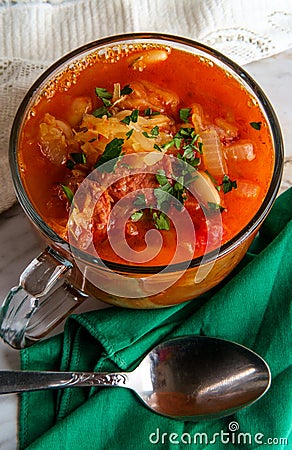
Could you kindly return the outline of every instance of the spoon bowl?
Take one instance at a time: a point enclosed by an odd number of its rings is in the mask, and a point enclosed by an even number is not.
[[[269,389],[271,377],[269,367],[262,358],[247,348],[233,342],[215,338],[199,336],[179,338],[163,343],[152,350],[132,374],[135,380],[135,385],[142,399],[146,405],[160,414],[178,419],[191,420],[202,420],[229,415],[249,405],[260,398]]]
[[[269,368],[265,361],[257,354],[243,346],[227,340],[201,336],[186,336],[169,340],[158,345],[147,354],[134,371],[130,372],[113,373],[77,372],[41,372],[19,371],[0,371],[0,394],[46,389],[88,386],[117,386],[129,388],[136,393],[147,407],[158,414],[175,419],[199,421],[226,416],[250,405],[263,396],[270,386],[271,376]]]

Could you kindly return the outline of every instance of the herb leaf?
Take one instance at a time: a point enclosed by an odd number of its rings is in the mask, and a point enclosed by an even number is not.
[[[235,190],[237,187],[237,182],[235,180],[233,181],[226,175],[224,175],[221,186],[224,193],[225,194],[229,192],[234,188]]]
[[[69,187],[62,184],[61,185],[62,189],[66,196],[69,202],[70,203],[72,204],[74,196],[73,192],[72,191]]]
[[[103,99],[102,100],[105,107],[110,107],[112,105],[111,101],[105,98]]]
[[[184,206],[184,201],[186,200],[187,196],[184,184],[184,177],[179,177],[183,179],[181,180],[183,183],[183,185],[180,181],[176,181],[173,188],[173,195],[178,199],[182,206],[183,204]],[[175,204],[175,205],[177,208],[178,209],[182,209],[180,208]]]
[[[160,147],[156,144],[154,144],[153,148],[161,152],[162,152],[162,148]]]
[[[120,93],[122,94],[120,95],[128,95],[132,93],[133,91],[133,90],[130,86],[129,84],[127,85],[122,88]]]
[[[112,98],[112,94],[109,92],[104,88],[100,88],[96,87],[95,90],[96,95],[101,99],[103,100],[104,99],[110,99]]]
[[[156,175],[157,180],[160,184],[159,188],[154,190],[155,195],[157,199],[158,207],[161,207],[161,204],[169,200],[166,195],[161,193],[160,191],[166,192],[176,198],[183,206],[187,196],[186,187],[197,177],[193,175],[195,171],[191,168],[196,168],[200,163],[200,158],[195,156],[195,152],[201,152],[201,147],[198,147],[198,142],[199,135],[195,132],[194,128],[188,127],[182,127],[176,134],[171,141],[161,146],[154,145],[155,149],[162,151],[171,147],[174,146],[178,149],[184,152],[178,154],[177,158],[187,164],[185,165],[180,164],[175,168],[173,177],[175,181],[172,183],[169,182],[163,171],[162,171]],[[174,206],[178,207],[177,202]]]
[[[164,207],[169,206],[170,202],[169,194],[171,194],[171,192],[166,191],[168,190],[164,190],[161,188],[157,188],[155,189],[154,190],[154,194],[156,198],[157,202],[157,207],[158,209],[162,209],[164,204]]]
[[[133,203],[133,204],[139,208],[145,207],[146,205],[146,201],[145,196],[142,192],[141,194],[138,194],[135,199]]]
[[[157,175],[156,173],[156,178],[159,184],[159,187],[154,189],[154,194],[156,198],[157,202],[157,205],[158,209],[163,209],[163,203],[166,207],[165,203],[170,203],[169,193],[171,196],[173,192],[173,188],[166,176],[164,170],[160,169],[159,169]]]
[[[153,111],[152,108],[148,107],[150,108],[148,108],[144,110],[144,114],[145,116],[149,116],[150,117],[155,115],[159,115],[161,113],[158,111]]]
[[[131,114],[127,116],[122,120],[121,119],[121,123],[125,123],[125,124],[129,125],[132,120],[133,123],[137,122],[139,114],[139,110],[135,109],[137,110],[133,110]]]
[[[153,220],[156,228],[160,230],[170,230],[170,221],[167,215],[162,212],[156,213],[158,212],[154,212],[153,215]]]
[[[146,137],[149,138],[156,138],[159,134],[159,128],[160,127],[157,126],[153,127],[150,133],[152,134],[149,134],[146,132],[145,131],[141,133]]]
[[[179,113],[180,119],[184,122],[188,122],[189,116],[190,116],[191,108],[183,108],[181,109],[180,109]]]
[[[130,218],[131,218],[131,221],[135,222],[139,221],[142,217],[143,215],[143,211],[137,211],[133,213]]]
[[[122,152],[122,146],[124,142],[124,139],[119,138],[115,138],[107,144],[103,153],[99,159],[97,161],[94,166],[94,168],[98,168],[99,167],[103,164],[113,160],[113,164],[109,164],[104,170],[109,173],[113,171],[117,162],[116,159],[120,157]]]
[[[165,171],[162,169],[158,169],[156,176],[156,178],[161,187],[165,186],[169,186],[171,189],[171,186],[165,174]],[[166,190],[165,188],[164,190]]]
[[[99,108],[92,112],[92,114],[94,117],[101,118],[106,115],[107,117],[111,117],[112,114],[110,113],[105,105],[103,105],[103,106]]]
[[[184,148],[184,152],[182,155],[180,154],[177,155],[178,159],[179,159],[189,164],[193,167],[195,167],[199,165],[201,160],[197,157],[195,157],[193,145],[187,145],[182,148]]]
[[[130,138],[134,130],[133,128],[126,133],[127,140]]]
[[[102,117],[105,115],[108,117],[112,116],[111,115],[108,110],[108,109],[112,104],[110,100],[112,98],[112,94],[109,92],[104,88],[100,88],[96,87],[95,90],[96,95],[102,100],[103,104],[103,106],[99,108],[92,113],[95,117]]]
[[[202,143],[198,141],[199,136],[192,127],[182,127],[169,142],[166,143],[161,146],[161,150],[167,150],[171,147],[174,146],[178,149],[183,148],[181,149],[186,150],[188,147],[193,149],[193,151],[196,151],[201,154],[202,152]]]
[[[260,130],[261,128],[262,122],[250,122],[251,127],[252,127],[256,130]]]
[[[178,178],[172,186],[166,176],[164,171],[161,168],[156,175],[156,178],[160,186],[154,189],[154,194],[157,201],[157,205],[158,209],[162,209],[164,207],[170,206],[171,200],[170,195],[177,199],[183,205],[186,198],[186,194],[184,184],[183,186],[184,180],[183,176]],[[175,204],[176,208],[178,206]]]

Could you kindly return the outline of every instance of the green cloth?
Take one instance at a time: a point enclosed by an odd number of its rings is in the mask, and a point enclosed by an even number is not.
[[[292,389],[291,378],[292,340],[291,336],[292,228],[292,188],[278,198],[248,253],[238,268],[218,287],[200,298],[179,306],[158,310],[129,310],[116,307],[72,316],[67,321],[64,333],[39,343],[21,352],[22,369],[37,370],[125,371],[133,369],[144,354],[156,344],[173,336],[196,334],[218,337],[235,341],[252,349],[263,357],[269,365],[272,373],[272,384],[267,394],[256,403],[230,417],[197,423],[172,420],[150,412],[130,390],[119,388],[82,388],[26,393],[21,396],[19,423],[20,448],[55,450],[137,450],[190,448],[239,449],[262,449],[264,443],[274,442],[265,448],[288,449],[289,445],[282,439],[289,439],[292,421]],[[193,443],[196,433],[206,433],[197,436],[197,443],[188,444],[190,437]],[[232,432],[232,426],[239,427],[238,433]],[[239,432],[248,434],[240,437]],[[289,443],[291,448],[292,434]]]

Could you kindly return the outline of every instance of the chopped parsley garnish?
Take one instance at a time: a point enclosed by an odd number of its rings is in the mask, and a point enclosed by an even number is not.
[[[169,142],[166,143],[159,147],[159,151],[167,150],[174,146],[178,149],[182,149],[184,151],[188,149],[193,149],[191,150],[196,151],[201,154],[202,152],[202,143],[198,141],[199,136],[192,127],[182,127]],[[158,145],[154,148],[158,149]]]
[[[73,199],[74,195],[72,191],[69,187],[62,184],[61,183],[61,187],[67,198],[70,204],[71,203],[73,202]]]
[[[102,101],[111,99],[112,97],[112,93],[111,93],[104,88],[100,88],[96,87],[95,90],[96,95],[101,99],[102,99]]]
[[[262,122],[250,122],[251,127],[252,127],[256,130],[260,130],[261,128]]]
[[[206,170],[205,172],[213,183],[216,189],[219,191],[222,189],[223,193],[225,194],[229,192],[233,189],[236,189],[237,187],[237,182],[234,180],[232,180],[226,175],[223,176],[222,183],[219,185],[214,177]]]
[[[121,91],[121,93],[120,91],[121,95],[128,95],[132,93],[133,91],[134,90],[130,87],[129,83],[128,85],[124,86]]]
[[[112,104],[111,101],[105,98],[102,98],[102,101],[105,107],[109,107],[113,105]]]
[[[138,194],[135,199],[133,203],[136,207],[141,208],[146,206],[146,202],[145,195],[141,193],[142,194]]]
[[[105,106],[103,106],[99,108],[92,112],[92,114],[94,117],[101,118],[104,116],[110,117],[113,115],[107,110],[109,109]]]
[[[190,116],[191,108],[182,108],[181,110],[180,108],[179,115],[180,119],[184,122],[188,122],[188,120]]]
[[[196,168],[200,163],[200,158],[195,156],[195,151],[198,151],[197,143],[199,135],[195,133],[194,128],[181,128],[171,141],[170,146],[173,145],[184,152],[177,154],[177,159],[186,164],[178,163],[174,168],[174,175],[175,180],[171,187],[172,189],[170,193],[183,205],[185,200],[187,199],[187,193],[186,188],[196,177]]]
[[[133,128],[127,132],[126,135],[127,140],[130,138],[134,130]]]
[[[169,203],[170,199],[168,194],[172,195],[172,190],[173,190],[171,185],[169,185],[170,187],[170,191],[166,190],[164,190],[162,186],[154,189],[154,194],[156,198],[157,202],[157,206],[159,210],[160,209],[164,206],[161,206],[166,203],[166,205]]]
[[[165,171],[162,169],[158,169],[156,176],[156,178],[158,182],[161,187],[166,186],[165,187],[164,189],[164,190],[168,190],[168,187],[166,187],[167,186],[171,186],[167,177],[166,178]]]
[[[104,105],[97,109],[91,113],[96,117],[100,118],[104,116],[105,115],[108,117],[112,116],[108,110],[108,108],[113,105],[112,104],[110,100],[111,98],[112,100],[112,93],[111,93],[104,88],[100,88],[96,87],[95,90],[96,95],[102,100],[103,104]]]
[[[184,147],[184,151],[182,155],[180,154],[177,155],[178,159],[179,159],[189,164],[193,167],[195,167],[199,165],[201,160],[197,157],[195,157],[194,150],[192,145],[187,145]]]
[[[155,115],[159,115],[161,113],[158,111],[153,111],[152,108],[148,108],[144,110],[144,114],[145,116],[149,116],[150,117]]]
[[[137,110],[133,110],[131,114],[125,117],[121,122],[126,124],[127,125],[131,124],[129,123],[131,122],[136,123],[138,119],[139,114],[139,110],[135,109]]]
[[[154,224],[157,229],[162,230],[170,230],[170,223],[169,219],[166,214],[160,211],[156,212],[152,212],[152,209],[150,208],[152,215],[152,219]],[[154,189],[154,194],[156,195],[157,203],[157,207],[161,209],[163,201],[168,200],[167,193],[161,189]],[[146,208],[146,200],[144,194],[138,194],[135,199],[133,203],[136,207],[141,208]],[[143,211],[140,210],[135,212],[131,216],[131,220],[135,222],[140,220],[143,216]],[[163,184],[165,176],[162,173],[157,175]],[[169,182],[167,181],[165,183],[166,184]]]
[[[141,133],[146,137],[149,138],[156,138],[159,134],[159,128],[160,127],[156,126],[154,127],[153,127],[149,135],[147,132],[144,131],[144,132]]]
[[[131,221],[136,222],[140,220],[143,216],[143,211],[137,211],[133,213],[130,218],[131,218]]]
[[[112,115],[109,110],[109,109],[112,105],[111,99],[112,101],[113,94],[108,91],[106,90],[108,89],[96,87],[95,90],[96,95],[102,100],[103,106],[102,106],[91,113],[96,117],[101,118],[104,116],[111,117]],[[121,95],[127,95],[133,92],[132,87],[131,89],[130,85],[126,85],[121,91]],[[135,120],[130,119],[134,122]]]
[[[237,187],[237,182],[235,180],[233,181],[226,175],[224,175],[221,186],[224,193],[225,194],[229,192],[234,188],[235,190]]]
[[[186,201],[187,196],[184,184],[184,177],[179,177],[179,179],[174,183],[173,190],[174,195],[179,201],[183,206],[185,199]]]
[[[169,194],[175,198],[183,205],[185,200],[187,196],[185,191],[184,182],[184,177],[179,177],[172,185],[166,176],[164,170],[159,169],[157,175],[156,173],[156,178],[159,184],[159,187],[154,189],[154,194],[157,201],[157,206],[159,210],[169,205],[171,200]],[[177,206],[176,202],[175,204],[176,208]]]
[[[101,156],[97,161],[94,166],[94,168],[98,168],[99,167],[105,163],[107,163],[112,160],[114,160],[111,164],[107,164],[107,166],[104,170],[109,173],[113,171],[117,162],[116,158],[120,157],[122,153],[122,146],[124,142],[124,139],[119,138],[115,138],[107,144],[103,153]]]
[[[168,217],[165,213],[161,212],[154,212],[153,215],[153,221],[155,225],[156,228],[160,230],[165,230],[169,231],[170,229],[170,221]]]

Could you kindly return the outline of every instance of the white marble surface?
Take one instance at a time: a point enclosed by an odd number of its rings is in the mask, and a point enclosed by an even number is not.
[[[251,74],[262,87],[270,99],[275,109],[281,124],[284,138],[286,158],[284,177],[281,189],[285,189],[292,184],[292,94],[292,49],[278,55],[245,66],[246,70]],[[8,211],[0,215],[0,299],[4,298],[9,289],[18,283],[19,274],[25,267],[39,252],[38,243],[29,223],[19,206],[16,205]],[[17,446],[17,397],[13,395],[5,395],[0,397],[0,450],[15,450]],[[19,356],[17,351],[10,348],[0,340],[0,369],[16,369],[19,365]],[[82,310],[96,308],[97,302],[89,301],[87,305],[81,306]],[[98,302],[99,307],[104,306]]]

